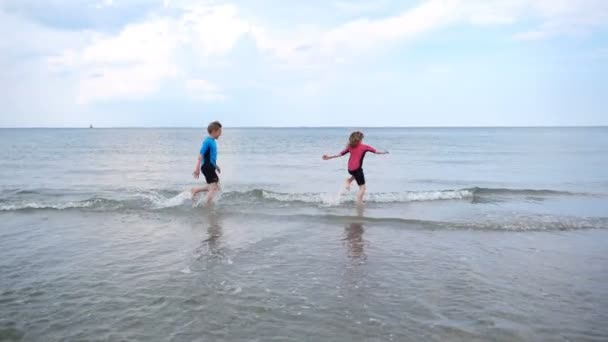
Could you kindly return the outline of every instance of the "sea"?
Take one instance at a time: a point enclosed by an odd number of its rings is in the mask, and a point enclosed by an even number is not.
[[[206,131],[202,128],[38,129],[0,129],[0,341],[608,341],[608,127],[547,128],[225,128],[218,142],[222,193],[207,207],[203,196],[190,199],[189,188],[204,183],[191,175]],[[356,184],[350,192],[343,190],[348,156],[324,162],[322,155],[339,153],[353,129],[364,131],[366,144],[391,152],[387,155],[366,154],[364,162],[368,191],[363,207],[355,204]]]

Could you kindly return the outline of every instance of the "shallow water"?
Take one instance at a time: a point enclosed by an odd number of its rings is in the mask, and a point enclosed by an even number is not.
[[[389,156],[366,156],[365,166],[370,192],[365,208],[358,211],[352,202],[354,193],[339,195],[346,160],[322,162],[319,155],[341,149],[349,129],[227,129],[219,143],[224,192],[212,208],[196,207],[182,192],[194,183],[189,178],[199,145],[200,131],[184,129],[59,130],[0,130],[0,295],[0,340],[297,340],[562,341],[608,340],[608,198],[608,129],[366,129],[366,143],[392,151]]]

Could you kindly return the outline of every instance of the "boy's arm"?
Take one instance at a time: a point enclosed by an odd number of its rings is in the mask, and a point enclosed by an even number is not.
[[[216,144],[215,153],[215,158],[213,159],[216,159],[215,164],[215,168],[218,173],[221,173],[221,169],[219,165],[217,163],[217,146]]]
[[[332,155],[323,155],[323,160],[327,160],[337,158],[343,156],[349,152],[348,148],[346,148],[339,153],[340,154]]]
[[[200,168],[201,170],[203,156],[206,152],[206,151],[209,147],[209,146],[206,139],[202,144],[197,160],[197,164],[196,162],[195,168],[192,174],[195,179],[198,179],[200,174]]]
[[[195,167],[195,168],[192,174],[195,179],[198,179],[200,175],[200,172],[203,155],[199,153]]]

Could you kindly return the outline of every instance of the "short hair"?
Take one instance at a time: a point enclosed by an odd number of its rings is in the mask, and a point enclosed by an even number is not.
[[[349,138],[349,144],[351,147],[355,147],[363,140],[364,136],[364,134],[363,133],[359,131],[354,131],[356,132],[352,132]]]
[[[208,126],[207,130],[209,134],[210,134],[215,131],[223,127],[219,121],[212,121]]]

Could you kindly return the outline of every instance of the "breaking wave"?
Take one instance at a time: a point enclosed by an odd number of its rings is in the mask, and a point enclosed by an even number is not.
[[[189,192],[159,191],[117,191],[95,196],[91,196],[68,194],[62,195],[61,191],[35,190],[5,190],[0,198],[0,211],[10,211],[43,209],[50,210],[65,210],[69,209],[100,210],[134,209],[157,210],[178,207],[199,206],[201,201],[191,201]],[[366,202],[371,203],[402,203],[428,201],[488,199],[506,197],[542,197],[586,195],[553,190],[485,188],[475,187],[455,190],[415,191],[376,193],[368,193]],[[347,194],[315,193],[288,193],[276,192],[263,189],[255,189],[246,191],[231,191],[221,194],[219,201],[226,204],[267,203],[278,202],[287,205],[294,204],[304,204],[322,206],[334,206],[352,202],[354,198],[353,193]]]

